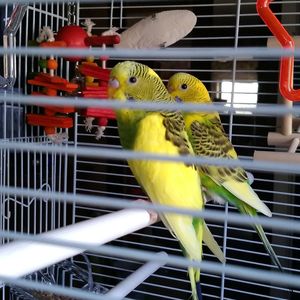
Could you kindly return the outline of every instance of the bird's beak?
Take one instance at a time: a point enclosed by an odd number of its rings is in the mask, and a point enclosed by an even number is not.
[[[182,99],[180,97],[176,96],[174,97],[176,102],[181,103],[182,101]]]
[[[116,93],[117,95],[120,86],[120,82],[115,78],[114,77],[110,79],[108,83],[108,97],[111,99],[115,99],[117,98]]]
[[[125,101],[127,100],[126,97],[123,92],[121,86],[120,82],[117,78],[113,77],[109,80],[108,85],[108,95],[109,99],[115,99],[121,101]]]

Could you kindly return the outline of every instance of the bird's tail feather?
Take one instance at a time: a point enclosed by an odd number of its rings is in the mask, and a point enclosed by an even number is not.
[[[281,272],[283,272],[284,271],[280,262],[277,256],[264,231],[261,225],[257,224],[255,225],[255,229],[257,233],[262,241],[264,246],[270,257],[274,265],[276,265]]]
[[[281,272],[284,272],[284,270],[274,250],[265,234],[265,233],[261,225],[255,225],[255,229],[257,233],[262,241],[264,246],[270,257],[274,265],[276,265]],[[289,289],[290,294],[293,295],[290,297],[293,297],[294,293],[294,291],[293,289]]]
[[[201,285],[200,281],[198,282],[196,282],[196,286],[197,292],[198,300],[203,300],[202,296],[202,292]]]
[[[192,292],[192,299],[195,300],[202,300],[202,293],[200,281],[200,269],[196,269],[192,267],[189,267],[188,269]]]

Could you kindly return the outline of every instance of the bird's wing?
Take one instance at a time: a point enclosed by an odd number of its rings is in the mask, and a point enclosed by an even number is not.
[[[237,155],[233,146],[226,135],[222,126],[219,116],[216,114],[208,114],[195,119],[190,125],[189,133],[191,142],[194,150],[197,155],[218,158],[237,159]],[[271,213],[269,209],[259,198],[248,183],[248,177],[243,168],[239,167],[216,166],[208,165],[203,165],[199,167],[199,171],[210,177],[215,183],[222,186],[235,196],[241,200],[267,216],[271,216]]]

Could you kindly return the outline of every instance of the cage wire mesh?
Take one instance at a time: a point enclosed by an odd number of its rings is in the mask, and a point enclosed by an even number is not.
[[[123,199],[147,199],[131,173],[125,161],[100,157],[89,157],[80,153],[73,154],[67,150],[87,147],[96,152],[102,149],[121,150],[116,122],[111,119],[100,141],[95,139],[96,125],[89,133],[85,129],[85,117],[78,112],[74,114],[74,127],[67,131],[69,138],[59,152],[38,150],[31,148],[18,150],[13,147],[0,147],[0,177],[1,187],[0,226],[2,233],[8,232],[37,234],[109,213],[115,210],[105,207],[68,202],[65,197],[55,202],[51,197],[29,196],[27,192],[49,192],[75,196],[82,195]],[[16,34],[13,49],[28,47],[37,37],[42,26],[50,26],[54,33],[69,22],[80,24],[88,17],[95,23],[92,34],[100,34],[114,26],[122,32],[143,18],[158,12],[174,9],[189,9],[197,16],[197,23],[190,34],[173,45],[178,52],[187,47],[198,49],[209,47],[216,49],[223,47],[239,48],[248,47],[267,47],[267,40],[273,36],[255,11],[256,1],[242,0],[233,1],[223,0],[185,1],[123,1],[81,1],[71,2],[63,1],[44,3],[35,2],[15,4],[6,0],[0,5],[2,34],[16,5],[27,6]],[[279,130],[278,118],[273,115],[259,115],[245,111],[245,107],[254,108],[262,104],[275,104],[281,99],[278,91],[279,57],[226,58],[226,55],[212,58],[207,57],[189,58],[135,58],[135,60],[149,65],[166,81],[174,73],[180,71],[188,72],[201,79],[208,89],[212,98],[224,102],[237,109],[235,113],[221,113],[222,123],[240,158],[251,161],[255,150],[286,151],[285,147],[267,146],[267,132]],[[25,124],[25,113],[40,112],[41,108],[34,105],[26,105],[13,101],[10,96],[29,95],[34,89],[26,82],[31,73],[38,71],[38,56],[32,54],[30,47],[25,55],[17,54],[13,58],[16,75],[14,87],[1,90],[1,145],[8,145],[13,142],[18,144],[55,146],[46,137],[42,127],[35,127]],[[300,295],[299,288],[292,292],[288,285],[272,282],[266,277],[264,281],[229,275],[224,268],[223,272],[202,271],[201,278],[204,299],[298,299]],[[249,224],[234,224],[229,219],[221,223],[207,220],[208,225],[226,255],[226,264],[268,271],[275,270],[259,238]],[[273,213],[273,217],[289,221],[298,221],[300,213],[299,204],[299,175],[285,172],[266,172],[255,170],[253,174],[255,179],[252,186]],[[132,299],[189,299],[190,287],[186,268],[167,264],[161,267],[127,296]],[[87,252],[89,262],[78,255],[71,261],[85,271],[88,263],[92,266],[90,272],[94,281],[106,290],[112,288],[143,265],[143,261],[114,255]],[[122,251],[126,248],[149,251],[156,253],[162,250],[172,255],[182,256],[179,244],[160,222],[109,243]],[[267,235],[285,270],[289,273],[299,275],[300,263],[300,232],[265,228]],[[300,30],[300,5],[298,1],[274,1],[272,9],[290,34],[297,36]],[[82,277],[62,271],[58,274],[50,268],[56,276],[55,283],[61,286],[82,287]],[[16,292],[16,285],[2,284],[2,299],[25,299],[22,291]],[[75,66],[59,57],[58,74],[68,79],[74,76]],[[207,203],[207,209],[226,214],[237,211],[234,207]],[[299,66],[296,58],[294,77],[295,88],[299,88]],[[110,69],[121,59],[111,54],[107,65]],[[216,261],[205,247],[203,261]],[[25,279],[44,282],[37,274],[31,274]],[[2,192],[5,188],[19,189],[25,193]],[[2,234],[1,243],[6,244],[11,240]],[[37,299],[45,299],[39,295],[30,293]]]

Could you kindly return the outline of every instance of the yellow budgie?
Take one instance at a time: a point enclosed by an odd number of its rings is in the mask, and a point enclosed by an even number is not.
[[[120,139],[123,148],[134,151],[170,155],[176,157],[180,155],[194,154],[186,132],[183,117],[180,113],[167,111],[161,112],[154,112],[138,110],[120,109],[117,113],[117,120]],[[181,162],[173,162],[146,160],[127,160],[130,168],[138,182],[143,188],[153,203],[197,210],[203,210],[203,202],[200,184],[200,179],[197,171],[194,166],[185,164]],[[119,63],[111,70],[109,85],[109,98],[121,101],[137,101],[169,102],[174,101],[168,92],[158,75],[151,69],[145,65],[130,61]],[[184,254],[191,259],[200,261],[202,257],[202,240],[223,263],[224,259],[223,253],[214,239],[203,219],[171,213],[162,213],[160,217],[169,230],[179,241],[184,250]],[[201,299],[200,278],[200,270],[193,268],[189,268],[189,274],[191,283],[193,300]]]
[[[214,200],[218,202],[223,199],[236,206],[241,213],[253,216],[257,215],[257,211],[262,213],[267,216],[271,217],[271,213],[269,209],[259,198],[249,184],[247,174],[243,168],[220,167],[204,165],[198,168],[202,184],[206,197]],[[218,112],[186,112],[184,116],[187,132],[193,148],[196,155],[203,156],[233,159],[237,159],[237,155],[232,145],[228,139],[221,124],[220,118]],[[208,91],[202,82],[192,75],[185,73],[176,73],[168,80],[168,92],[178,101],[209,104],[211,101]],[[266,236],[262,226],[257,224],[254,227],[265,247],[273,263],[282,271],[282,267],[273,249]]]

